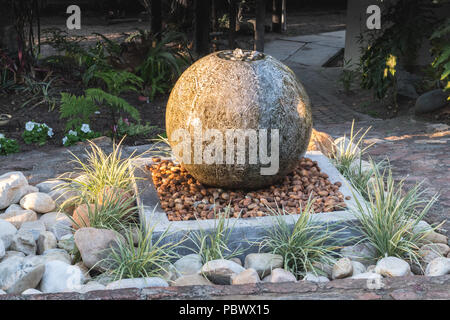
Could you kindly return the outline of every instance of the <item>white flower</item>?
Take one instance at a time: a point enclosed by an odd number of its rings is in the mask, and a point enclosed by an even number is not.
[[[49,128],[48,125],[47,126],[44,122],[42,125],[42,127],[47,128]]]
[[[89,126],[89,124],[82,124],[81,129],[80,129],[82,132],[87,133],[91,132],[91,130]]]
[[[5,137],[5,135],[0,133],[0,139],[4,139]]]
[[[25,125],[25,129],[28,131],[32,131],[35,125],[35,123],[31,121],[27,122]]]
[[[65,143],[66,143],[68,139],[66,135],[62,140],[63,145],[65,145]]]
[[[71,129],[68,133],[68,135],[70,135],[77,136],[77,132],[72,130]]]
[[[42,130],[42,128],[40,127],[38,127],[37,132],[41,132]]]
[[[48,128],[48,132],[47,133],[49,137],[52,137],[54,135],[53,130],[52,128]]]

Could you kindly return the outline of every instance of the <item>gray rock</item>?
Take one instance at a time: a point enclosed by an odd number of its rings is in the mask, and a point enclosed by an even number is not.
[[[317,270],[322,272],[324,274],[330,279],[332,278],[332,273],[334,262],[332,265],[327,263],[321,262],[314,262],[313,265]]]
[[[172,281],[172,286],[183,286],[204,285],[213,285],[213,283],[204,277],[200,274],[192,274],[190,275],[182,276],[177,279],[173,282]]]
[[[28,210],[32,210],[38,213],[47,213],[52,211],[57,207],[54,201],[48,194],[40,192],[34,192],[28,194],[21,199],[20,204],[23,208]]]
[[[257,283],[261,281],[258,273],[255,269],[251,268],[245,270],[238,274],[233,274],[231,278],[231,284],[235,285],[244,284],[250,284]]]
[[[15,202],[18,195],[21,191],[20,189],[24,186],[28,185],[28,182],[22,172],[14,171],[16,172],[10,172],[0,175],[0,210],[8,207]]]
[[[355,261],[351,261],[353,269],[352,276],[354,276],[361,273],[365,273],[366,272],[366,268],[365,267],[362,263]]]
[[[307,272],[304,277],[303,279],[304,281],[308,281],[316,283],[325,283],[330,281],[327,277],[318,275],[313,274],[315,273]]]
[[[71,226],[71,221],[69,217],[65,214],[60,212],[50,212],[40,216],[39,221],[42,221],[45,225],[47,231],[51,231],[52,228],[57,222],[62,221],[67,221]]]
[[[229,260],[234,262],[241,266],[242,266],[242,262],[241,259],[240,259],[236,257],[230,259]]]
[[[57,189],[59,185],[60,186],[65,184],[66,183],[62,180],[53,179],[51,180],[47,180],[42,182],[38,184],[36,184],[36,186],[39,190],[39,192],[44,193],[49,193],[53,190]]]
[[[342,258],[337,261],[333,267],[332,274],[332,279],[340,279],[348,277],[352,275],[353,271],[353,267],[352,262],[350,259],[346,258]]]
[[[281,255],[268,253],[252,253],[245,256],[244,268],[247,269],[251,268],[257,271],[258,275],[262,278],[270,274],[273,269],[280,268],[283,266],[283,258]]]
[[[36,242],[32,233],[28,231],[26,231],[15,234],[13,238],[10,246],[11,250],[22,252],[26,255],[35,255],[37,250]]]
[[[36,289],[29,288],[31,289],[28,289],[23,292],[22,291],[22,295],[29,295],[38,294],[42,294],[42,292]]]
[[[444,235],[438,233],[434,231],[430,231],[432,232],[429,232],[425,235],[424,240],[427,241],[434,243],[440,243],[447,244],[448,242],[448,237]]]
[[[43,275],[45,268],[43,265],[33,265],[26,263],[26,258],[18,257],[12,257],[0,263],[0,289],[1,289],[10,294],[19,294],[27,289],[34,288],[39,284]]]
[[[271,274],[267,276],[262,280],[265,282],[277,283],[290,282],[296,282],[297,280],[295,276],[290,272],[280,268],[275,268],[277,269],[273,269]]]
[[[16,227],[12,224],[6,221],[0,219],[0,241],[2,241],[6,251],[9,248],[13,237],[17,232],[17,231]]]
[[[30,221],[24,222],[21,226],[18,233],[27,231],[32,233],[35,241],[37,241],[41,233],[46,231],[46,229],[44,223],[38,220],[34,221]]]
[[[57,247],[66,250],[67,252],[71,252],[74,250],[75,246],[74,238],[73,234],[69,234],[62,236],[60,240],[57,243]]]
[[[425,113],[432,112],[446,106],[448,103],[447,99],[449,94],[440,89],[436,89],[423,94],[416,100],[415,108],[415,112],[420,114]]]
[[[52,248],[44,251],[42,255],[47,261],[58,260],[64,262],[68,264],[71,264],[72,260],[71,256],[65,250],[61,249]]]
[[[201,270],[202,266],[202,259],[200,255],[196,254],[191,254],[184,256],[176,261],[174,264],[174,266],[181,275],[186,275],[195,274],[199,272]]]
[[[149,277],[145,278],[140,278],[124,279],[116,281],[110,283],[106,286],[106,290],[111,290],[129,288],[136,288],[140,289],[148,287],[169,287],[168,283],[164,279],[156,277]]]
[[[45,271],[42,277],[40,285],[40,290],[45,293],[66,292],[71,291],[75,291],[81,289],[81,286],[84,281],[83,272],[76,266],[72,266],[64,262],[55,260],[56,261],[50,261],[45,264]]]
[[[52,232],[55,236],[57,240],[60,240],[65,236],[74,234],[73,233],[72,223],[67,220],[59,220],[61,221],[57,221],[54,225],[52,225],[48,231]]]
[[[407,262],[399,258],[395,257],[387,257],[379,260],[376,265],[375,272],[385,277],[392,277],[405,276],[411,274],[410,266]]]
[[[9,213],[15,211],[20,211],[24,209],[19,205],[17,204],[11,204],[5,211],[4,213]]]
[[[416,234],[423,233],[421,232],[427,231],[431,231],[432,229],[431,225],[429,225],[426,221],[422,220],[421,219],[413,228],[413,233]]]
[[[17,257],[15,256],[21,257],[25,257],[25,254],[21,252],[15,251],[9,250],[11,251],[6,251],[4,256],[3,259],[0,259],[0,262],[2,262],[12,257]]]
[[[125,240],[122,235],[114,231],[106,229],[86,228],[82,228],[77,230],[74,236],[76,246],[80,252],[84,264],[89,268],[93,268],[99,271],[103,271],[104,267],[100,265],[100,261],[106,258],[109,253],[111,248],[117,245],[118,241],[125,242]]]
[[[450,258],[440,257],[439,257],[430,262],[426,268],[425,273],[426,276],[440,276],[445,275],[450,273]]]
[[[446,256],[449,252],[450,254],[450,248],[447,244],[441,243],[429,243],[431,244],[426,244],[422,246],[419,250],[419,254],[422,256],[424,252],[430,252],[430,251],[435,253],[439,256]]]
[[[370,244],[366,243],[362,243],[342,248],[340,252],[343,257],[346,257],[353,261],[357,261],[365,265],[369,265],[375,263],[376,255],[376,250]]]
[[[18,210],[16,211],[11,211],[8,213],[0,214],[0,219],[7,221],[14,225],[16,228],[20,228],[24,222],[35,221],[37,220],[37,213],[31,210]]]
[[[231,276],[234,274],[238,274],[245,270],[242,266],[240,266],[236,263],[229,260],[223,259],[214,260],[210,261],[203,265],[201,269],[201,273],[207,278],[215,284],[231,284]]]
[[[57,243],[56,238],[52,232],[47,231],[43,231],[39,236],[38,238],[37,245],[37,250],[38,254],[42,254],[47,250],[56,248]]]

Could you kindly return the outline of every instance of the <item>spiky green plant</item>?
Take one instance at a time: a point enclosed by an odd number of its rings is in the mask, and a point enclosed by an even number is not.
[[[268,207],[274,217],[275,225],[267,230],[267,235],[258,244],[261,250],[281,255],[283,258],[284,269],[290,271],[297,277],[303,276],[307,272],[312,272],[316,274],[323,274],[323,271],[317,266],[321,264],[333,265],[336,257],[340,254],[335,251],[341,247],[334,244],[333,236],[344,229],[330,231],[330,226],[324,226],[313,222],[312,217],[314,200],[310,198],[300,214],[293,228],[288,223],[284,218],[288,213],[282,208],[273,209]]]
[[[192,242],[196,248],[190,249],[202,257],[202,262],[205,263],[212,260],[221,259],[230,259],[243,253],[243,248],[239,247],[235,248],[234,250],[230,248],[231,243],[230,242],[231,235],[236,222],[230,226],[229,213],[230,207],[227,207],[223,212],[215,213],[215,217],[213,230],[209,232],[201,229],[199,231],[191,232],[188,237]]]
[[[372,244],[376,251],[378,258],[389,256],[393,256],[408,260],[419,265],[419,256],[418,251],[425,237],[429,230],[424,230],[413,232],[414,228],[426,215],[437,199],[437,194],[429,199],[425,199],[426,190],[419,184],[405,192],[403,188],[403,180],[397,183],[395,182],[390,169],[384,169],[382,173],[376,166],[373,166],[374,178],[367,184],[367,190],[368,200],[360,200],[354,196],[356,207],[352,209],[357,217],[360,225],[355,227],[363,236],[361,241],[367,241]]]
[[[142,226],[138,228],[137,237],[137,244],[134,246],[134,233],[130,227],[125,237],[125,242],[118,242],[117,246],[113,247],[108,256],[99,263],[106,268],[106,274],[113,276],[115,280],[126,278],[134,278],[160,276],[165,273],[173,260],[180,257],[175,250],[183,241],[173,242],[164,240],[171,235],[166,229],[157,239],[153,239],[154,230],[155,226],[151,227],[146,232]]]
[[[94,143],[89,141],[90,150],[86,150],[86,160],[81,160],[76,154],[71,153],[74,159],[71,162],[75,164],[75,170],[74,175],[77,173],[82,175],[76,178],[72,178],[60,177],[66,182],[57,187],[63,191],[63,194],[73,195],[61,205],[64,207],[83,203],[83,201],[94,203],[105,192],[105,188],[115,188],[120,189],[129,194],[133,194],[134,168],[131,164],[139,159],[143,155],[136,155],[133,151],[127,158],[122,155],[121,141],[117,144],[113,144],[113,148],[111,152],[107,153]]]
[[[362,147],[363,140],[364,138],[371,128],[367,128],[365,132],[361,134],[362,130],[363,129],[359,129],[355,134],[354,127],[355,122],[353,119],[351,128],[350,135],[347,142],[346,135],[344,135],[343,140],[335,146],[333,154],[333,162],[341,174],[349,171],[353,163],[361,158],[365,153],[373,144],[373,143],[366,146]]]

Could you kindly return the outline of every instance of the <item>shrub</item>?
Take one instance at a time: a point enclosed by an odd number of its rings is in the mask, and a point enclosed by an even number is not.
[[[274,210],[268,207],[272,212],[276,223],[273,227],[267,230],[268,233],[259,244],[261,250],[267,250],[272,253],[282,255],[284,263],[284,269],[290,271],[297,277],[303,275],[307,272],[312,272],[316,274],[323,274],[323,271],[317,266],[323,264],[334,265],[335,257],[339,255],[334,251],[341,247],[333,244],[333,236],[341,230],[329,231],[328,227],[314,223],[311,218],[313,211],[312,207],[313,201],[310,197],[307,204],[298,217],[297,221],[292,229],[282,217],[289,214],[282,209]]]
[[[41,146],[46,144],[47,140],[53,136],[53,129],[49,127],[44,123],[38,123],[30,121],[25,124],[25,130],[22,135],[22,137],[26,144],[38,143]]]
[[[151,126],[148,122],[144,125],[139,123],[134,123],[130,122],[127,118],[123,119],[124,118],[120,118],[117,124],[118,125],[113,128],[113,134],[119,137],[129,136],[131,137],[141,135],[147,135],[151,133],[156,129],[157,129],[157,126]]]
[[[79,127],[78,127],[74,130],[69,130],[62,140],[63,145],[67,147],[68,146],[75,144],[75,143],[87,140],[96,138],[100,136],[100,133],[91,130],[89,125],[87,124],[83,124]]]
[[[435,59],[432,64],[432,68],[439,74],[439,80],[444,82],[444,91],[450,91],[450,44],[448,40],[450,33],[450,18],[447,18],[437,29],[432,35],[430,39],[433,46],[431,51],[435,57]],[[450,95],[448,99],[450,100]]]
[[[6,155],[19,152],[19,145],[17,141],[13,139],[9,139],[4,136],[4,135],[0,133],[0,155],[2,155],[6,156]]]
[[[216,216],[214,222],[214,230],[211,232],[207,232],[203,230],[193,232],[189,235],[189,239],[192,241],[196,248],[197,249],[190,249],[202,257],[203,264],[211,260],[222,259],[230,259],[243,253],[242,248],[238,247],[233,250],[230,247],[230,238],[234,225],[230,227],[228,218],[230,209],[228,206],[224,212],[219,212]]]
[[[179,257],[175,250],[182,242],[176,242],[164,241],[169,235],[167,230],[155,240],[153,238],[154,227],[146,231],[142,227],[138,229],[137,238],[137,246],[134,245],[134,236],[131,227],[126,234],[126,238],[125,242],[118,242],[118,245],[112,249],[108,257],[100,262],[107,269],[106,273],[114,277],[115,280],[126,278],[138,278],[145,277],[160,276],[168,271],[171,261]]]
[[[414,227],[423,219],[437,199],[435,195],[429,200],[425,200],[423,196],[426,191],[422,189],[420,183],[404,193],[403,188],[403,181],[395,183],[390,169],[386,169],[381,173],[377,167],[373,165],[374,179],[366,185],[367,190],[368,200],[360,200],[356,197],[354,197],[356,204],[355,214],[358,218],[360,226],[355,227],[360,231],[363,236],[362,241],[368,241],[373,245],[379,258],[386,256],[395,256],[409,261],[415,263],[419,263],[419,257],[418,252],[419,248],[424,241],[424,237],[429,230],[423,230],[419,232],[413,232]]]

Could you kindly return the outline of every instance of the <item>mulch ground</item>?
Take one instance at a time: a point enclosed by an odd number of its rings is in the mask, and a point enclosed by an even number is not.
[[[346,207],[343,194],[339,190],[341,182],[331,183],[327,174],[322,172],[315,161],[303,157],[294,171],[285,177],[280,183],[266,188],[253,191],[239,190],[228,190],[212,187],[204,186],[188,173],[182,166],[171,161],[154,158],[155,163],[146,168],[150,171],[152,180],[160,199],[161,206],[166,212],[169,220],[174,221],[201,219],[214,219],[219,211],[226,211],[230,217],[258,217],[277,214],[279,208],[284,208],[286,214],[299,214],[306,205],[310,196],[315,199],[312,208],[315,213],[322,212],[331,212],[341,210]]]

